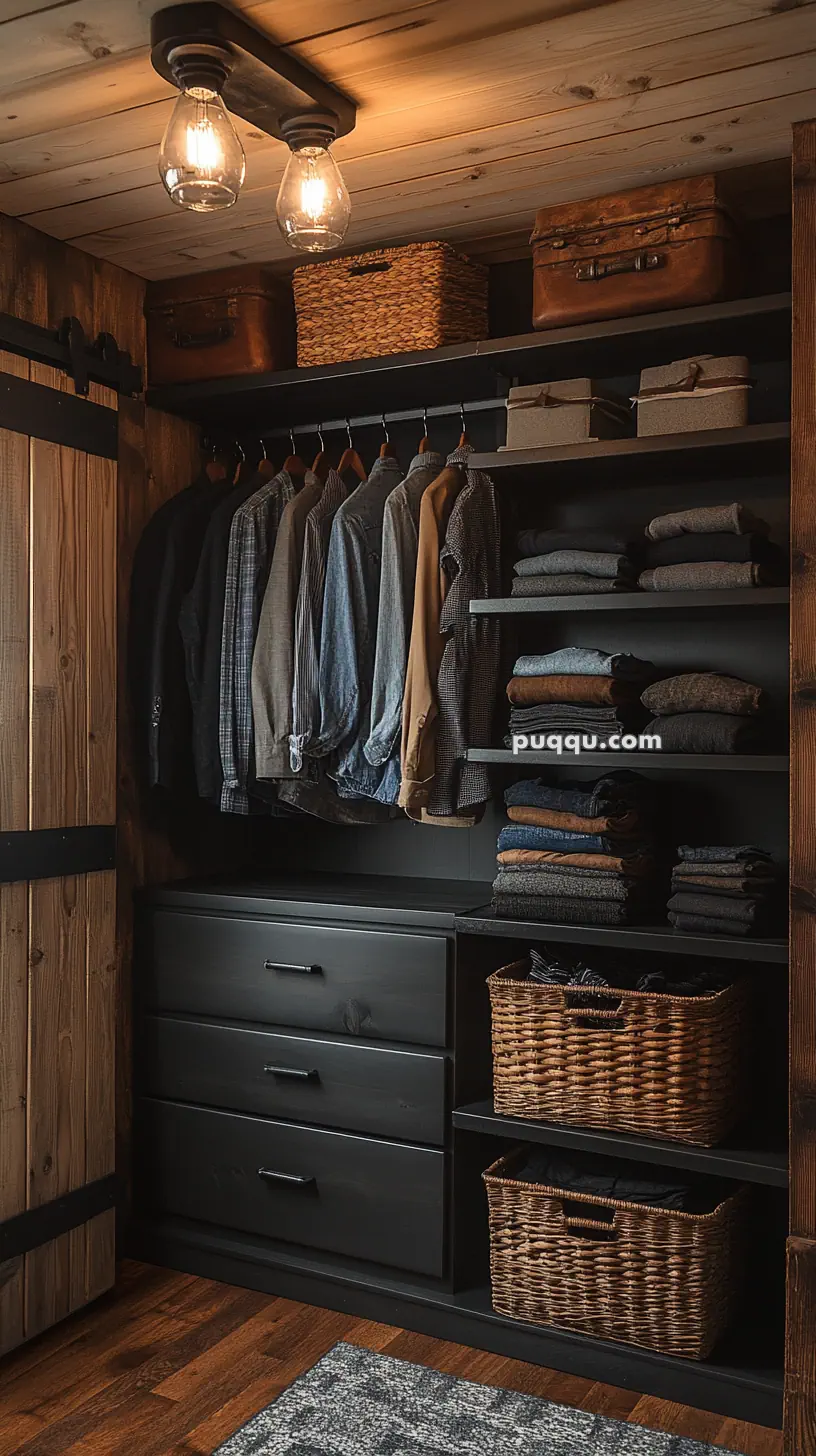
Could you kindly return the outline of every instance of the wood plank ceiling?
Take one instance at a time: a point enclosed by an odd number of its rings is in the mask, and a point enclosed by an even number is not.
[[[360,105],[356,130],[334,148],[353,198],[348,248],[444,236],[492,257],[509,253],[528,232],[536,206],[683,175],[768,162],[789,155],[791,122],[816,116],[816,0],[473,0],[234,0],[253,23],[350,93]],[[164,0],[0,0],[0,210],[148,278],[168,277],[251,261],[295,262],[276,230],[275,196],[287,155],[284,145],[238,122],[248,156],[247,181],[237,208],[211,217],[187,213],[173,207],[157,177],[157,150],[175,93],[151,68],[148,51],[149,16]]]

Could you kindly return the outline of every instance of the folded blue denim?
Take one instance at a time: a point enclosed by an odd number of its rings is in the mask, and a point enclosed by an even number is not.
[[[506,805],[525,805],[568,812],[585,817],[596,817],[608,809],[620,810],[626,807],[635,807],[649,801],[653,794],[653,786],[646,780],[628,770],[619,770],[606,775],[595,782],[563,782],[557,786],[547,784],[540,778],[520,780],[509,786],[504,795]]]
[[[507,825],[500,833],[497,846],[498,852],[515,849],[529,849],[558,850],[564,853],[577,853],[590,852],[615,853],[622,843],[634,844],[632,837],[622,841],[620,837],[598,834],[583,834],[540,826],[518,825]]]
[[[567,674],[590,676],[607,676],[625,680],[638,680],[653,677],[656,672],[654,665],[627,653],[606,653],[599,649],[574,647],[566,647],[544,655],[524,655],[518,658],[513,669],[513,676],[557,676]]]
[[[524,557],[513,565],[516,577],[552,576],[578,574],[604,579],[634,575],[634,569],[626,556],[608,552],[562,549],[531,557]]]

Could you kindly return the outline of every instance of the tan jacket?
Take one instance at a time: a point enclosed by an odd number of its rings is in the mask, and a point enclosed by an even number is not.
[[[444,468],[423,494],[420,507],[417,563],[413,614],[402,713],[400,805],[412,819],[421,820],[423,808],[427,806],[435,769],[435,741],[438,706],[436,696],[437,680],[445,643],[440,627],[441,610],[447,591],[447,582],[440,566],[440,554],[453,505],[465,481],[465,473],[458,465]]]

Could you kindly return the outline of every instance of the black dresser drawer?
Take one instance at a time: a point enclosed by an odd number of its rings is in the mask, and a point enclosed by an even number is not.
[[[443,1054],[376,1046],[355,1041],[273,1032],[149,1014],[142,1022],[142,1086],[147,1095],[416,1142],[440,1145],[444,1143],[446,1058]]]
[[[141,973],[147,1008],[292,1026],[364,1037],[439,1046],[444,1046],[448,941],[443,937],[227,917],[156,909],[147,916],[145,961]]]
[[[144,1098],[138,1105],[142,1197],[154,1212],[174,1215],[433,1276],[442,1276],[444,1260],[444,1154],[440,1151]]]

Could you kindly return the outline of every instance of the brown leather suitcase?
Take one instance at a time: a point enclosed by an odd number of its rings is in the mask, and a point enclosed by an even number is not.
[[[541,329],[713,302],[737,294],[741,286],[736,225],[722,198],[717,175],[706,175],[628,191],[592,200],[539,209],[531,241],[534,261],[533,327]]]
[[[260,266],[244,266],[148,284],[145,307],[147,321],[148,381],[153,386],[275,371],[294,367],[296,359],[294,308],[290,284]]]

